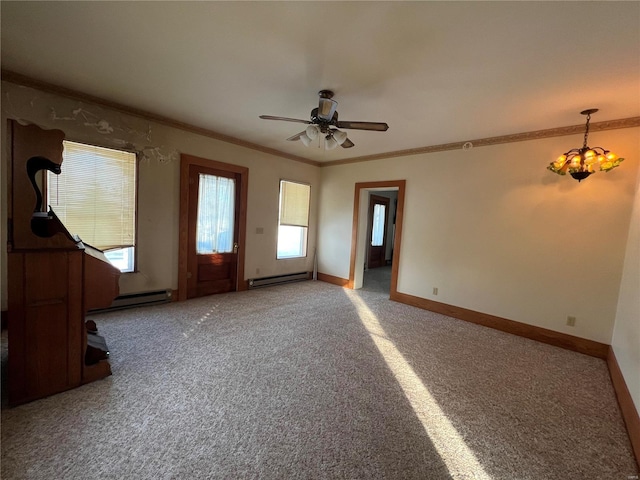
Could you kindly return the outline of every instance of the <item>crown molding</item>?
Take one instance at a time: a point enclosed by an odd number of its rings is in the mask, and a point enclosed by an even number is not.
[[[584,123],[582,124],[506,135],[493,137],[442,144],[364,156],[322,163],[321,167],[332,166],[413,155],[463,149],[465,144],[469,142],[474,148],[479,147],[533,140],[584,133],[585,127]],[[591,123],[589,132],[629,128],[640,126],[640,116],[622,119]]]
[[[49,93],[55,94],[76,100],[93,103],[126,114],[138,117],[164,125],[218,140],[283,158],[315,166],[320,166],[320,162],[262,146],[204,128],[193,125],[140,109],[130,107],[108,100],[30,77],[9,70],[1,69],[1,80],[23,86],[37,89]]]
[[[412,149],[400,150],[339,160],[324,162],[320,162],[266,147],[229,136],[204,128],[196,126],[143,110],[130,107],[98,97],[74,90],[49,83],[7,70],[1,69],[1,80],[78,100],[97,104],[127,114],[139,117],[175,128],[283,158],[318,167],[326,167],[377,160],[463,149],[463,145],[469,142],[475,147],[479,147],[533,140],[584,133],[584,124],[575,125],[506,135],[427,146]],[[590,123],[590,132],[628,128],[640,126],[640,117],[630,117],[630,118]]]

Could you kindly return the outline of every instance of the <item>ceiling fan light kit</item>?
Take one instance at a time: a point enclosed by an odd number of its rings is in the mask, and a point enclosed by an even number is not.
[[[301,133],[303,134],[300,134],[299,138],[306,147],[310,146],[313,140],[313,139],[309,137],[306,133]]]
[[[567,170],[572,177],[580,182],[595,172],[595,165],[599,166],[599,170],[607,172],[617,167],[625,159],[618,157],[615,153],[601,147],[595,147],[591,148],[587,144],[591,114],[595,113],[599,110],[594,108],[585,110],[579,113],[587,116],[583,146],[580,148],[575,148],[568,151],[563,154],[555,161],[550,163],[547,169],[560,175],[566,175]]]
[[[334,130],[333,133],[333,137],[337,142],[340,146],[341,145],[346,141],[347,137],[347,133],[339,130]]]
[[[308,137],[312,140],[315,140],[318,136],[320,132],[320,128],[316,125],[311,125],[309,126],[308,126],[305,132]]]
[[[308,147],[317,138],[322,134],[324,138],[324,145],[326,150],[332,150],[340,146],[344,148],[350,148],[355,145],[348,137],[346,133],[337,129],[353,129],[373,131],[385,131],[389,128],[387,124],[382,122],[368,122],[338,121],[337,102],[332,99],[334,93],[329,90],[322,90],[318,93],[319,97],[319,102],[317,108],[312,109],[309,121],[305,120],[284,117],[265,115],[259,115],[260,119],[287,121],[308,124],[308,127],[303,131],[286,139],[288,141],[294,141],[301,140],[304,145]]]
[[[332,150],[338,147],[338,143],[334,137],[330,134],[328,134],[325,138],[325,149],[328,150]]]

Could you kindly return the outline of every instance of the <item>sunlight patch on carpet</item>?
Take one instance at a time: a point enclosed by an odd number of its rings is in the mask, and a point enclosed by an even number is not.
[[[344,291],[355,307],[362,323],[366,328],[379,351],[398,382],[429,437],[448,469],[453,478],[469,478],[481,480],[492,480],[484,470],[473,453],[466,444],[421,380],[388,336],[375,315],[368,307],[358,294],[351,290]]]

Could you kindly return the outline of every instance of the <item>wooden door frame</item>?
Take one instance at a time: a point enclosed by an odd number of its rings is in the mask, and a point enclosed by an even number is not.
[[[354,203],[352,230],[352,236],[350,262],[348,288],[354,289],[356,261],[360,203],[361,191],[369,189],[397,188],[398,194],[396,210],[396,224],[394,239],[394,247],[392,259],[392,269],[390,295],[397,294],[397,289],[399,262],[401,250],[402,231],[404,211],[404,205],[406,180],[393,180],[389,181],[363,182],[355,184]]]
[[[247,284],[244,280],[244,274],[246,239],[246,231],[248,176],[249,168],[216,161],[181,153],[180,174],[180,205],[179,228],[179,253],[178,276],[178,301],[187,300],[188,245],[189,201],[189,170],[191,166],[199,166],[232,172],[240,175],[240,196],[238,234],[238,246],[236,291],[247,290]]]

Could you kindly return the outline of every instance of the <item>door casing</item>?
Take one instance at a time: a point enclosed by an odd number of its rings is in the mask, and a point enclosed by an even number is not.
[[[366,231],[366,222],[364,222],[365,227],[359,228],[362,224],[360,221],[361,210],[360,205],[362,197],[368,198],[364,195],[360,195],[370,190],[388,190],[397,188],[398,194],[396,212],[396,224],[394,238],[394,247],[392,261],[392,269],[390,295],[397,294],[398,276],[401,250],[406,180],[390,180],[388,181],[364,182],[355,184],[351,250],[350,261],[349,278],[347,286],[352,289],[361,286],[362,276],[362,272],[364,268],[363,264],[359,266],[360,282],[360,286],[356,285],[356,259],[359,245],[363,245],[365,241]],[[362,215],[367,215],[363,211]]]
[[[244,277],[246,234],[247,195],[248,185],[248,168],[185,154],[181,154],[180,175],[180,207],[179,230],[179,253],[178,276],[178,301],[187,300],[189,221],[189,169],[193,165],[239,174],[240,178],[237,186],[240,190],[240,195],[238,226],[238,249],[236,291],[246,290],[248,287]]]

